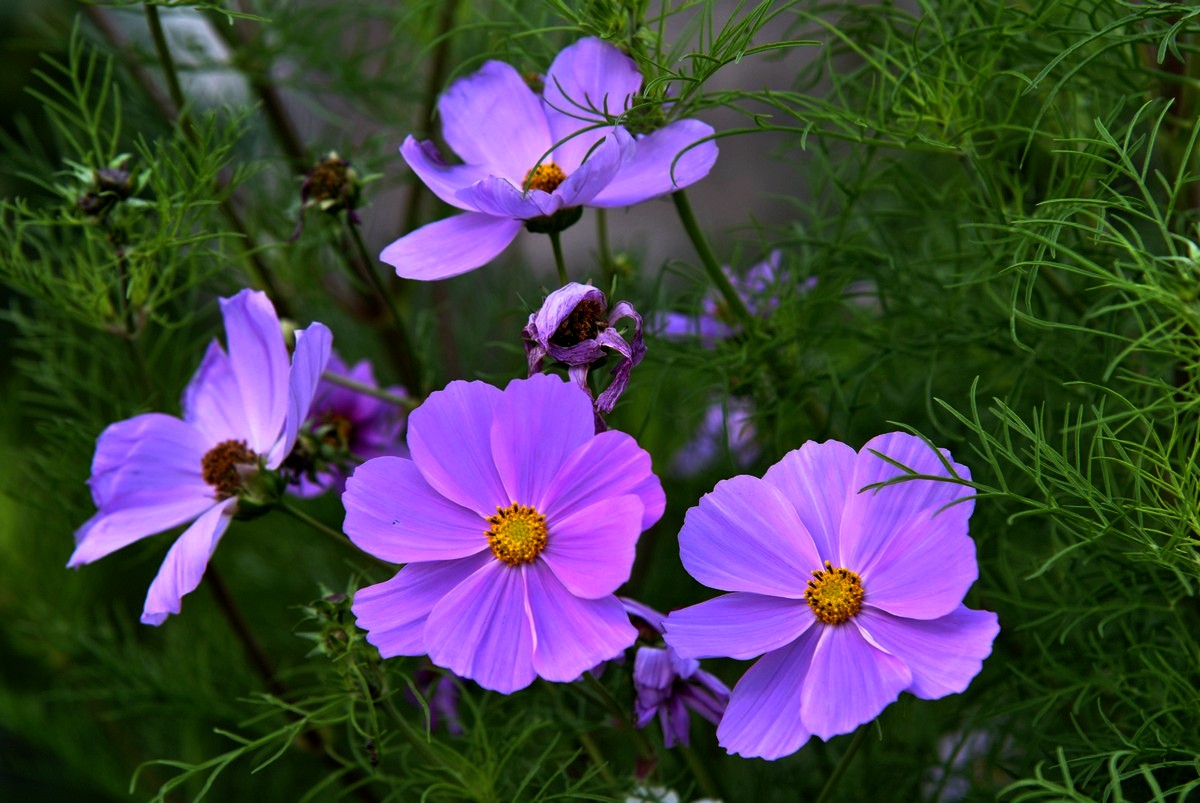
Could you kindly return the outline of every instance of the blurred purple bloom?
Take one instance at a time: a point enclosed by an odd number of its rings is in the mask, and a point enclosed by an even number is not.
[[[685,657],[727,656],[744,660],[762,655],[736,685],[716,735],[728,752],[771,759],[793,753],[813,735],[827,740],[873,719],[904,690],[926,700],[964,691],[990,652],[999,627],[995,613],[966,609],[961,600],[979,573],[967,523],[973,508],[970,488],[954,483],[916,478],[869,490],[864,488],[907,474],[889,459],[922,475],[970,477],[968,470],[909,433],[891,433],[870,440],[859,453],[839,442],[809,443],[786,455],[760,479],[743,475],[721,482],[687,513],[679,538],[682,562],[699,582],[732,593],[671,613],[665,621],[667,643]]]
[[[180,610],[182,597],[196,588],[220,539],[245,495],[252,495],[260,472],[277,468],[292,449],[331,349],[331,332],[319,322],[296,334],[296,349],[290,365],[278,318],[266,294],[245,290],[232,298],[220,300],[229,352],[214,340],[182,397],[183,420],[159,413],[144,414],[109,426],[99,437],[89,484],[98,512],[76,532],[76,548],[67,565],[76,568],[158,532],[193,521],[170,549],[148,592],[141,622],[157,626]]]
[[[555,376],[537,375],[500,389],[478,382],[452,382],[409,415],[408,440],[412,458],[380,457],[361,465],[347,482],[345,531],[357,546],[382,560],[406,564],[393,579],[358,591],[351,610],[383,657],[428,654],[434,663],[505,694],[528,686],[537,677],[566,682],[624,650],[637,635],[614,592],[629,576],[639,535],[662,516],[666,497],[645,453],[628,434],[612,431],[596,434],[589,397]]]
[[[710,290],[702,300],[700,313],[696,315],[673,312],[660,313],[655,319],[655,331],[663,336],[676,338],[699,337],[704,345],[711,347],[717,342],[737,334],[741,329],[718,292]],[[767,259],[752,266],[744,276],[735,275],[726,265],[721,268],[750,312],[761,317],[768,317],[779,305],[778,298],[770,294],[780,279],[782,254],[776,249],[768,255]],[[817,280],[813,277],[806,281],[804,289],[811,289]]]
[[[558,53],[545,78],[543,95],[537,96],[513,66],[497,61],[486,62],[480,70],[453,83],[437,102],[445,140],[465,164],[445,164],[432,141],[418,142],[410,135],[401,146],[401,156],[436,196],[464,213],[423,226],[388,245],[379,256],[405,278],[432,280],[458,275],[484,265],[505,250],[523,226],[532,231],[558,231],[577,220],[583,206],[624,207],[686,187],[707,175],[717,156],[717,145],[709,139],[714,129],[694,119],[679,120],[650,133],[636,136],[612,121],[628,111],[644,80],[632,59],[597,38],[580,40]]]
[[[612,371],[612,381],[594,402],[598,414],[609,414],[627,386],[632,368],[639,364],[645,355],[642,318],[628,301],[620,302],[609,312],[605,295],[594,287],[572,282],[548,295],[540,309],[531,315],[523,332],[530,376],[541,371],[544,358],[548,356],[567,365],[571,379],[591,396],[587,378],[589,367],[606,357],[606,348],[619,355],[619,361]],[[623,318],[632,319],[634,328],[631,342],[627,341],[615,326]]]
[[[334,458],[351,456],[366,459],[387,455],[407,456],[407,451],[401,440],[406,412],[404,408],[389,402],[322,379],[318,386],[304,428],[305,434],[315,439],[315,443],[298,456],[300,445],[289,459],[289,464],[297,463],[291,493],[303,497],[316,496],[328,490],[342,493],[347,473],[343,466],[335,462],[322,460],[314,465],[314,458],[321,457],[320,451],[328,451]],[[349,368],[336,353],[331,353],[325,372],[343,377],[372,388],[378,387],[371,364],[368,360],[362,360]],[[395,396],[406,396],[405,390],[399,386],[385,389]]]
[[[448,733],[461,736],[464,732],[459,711],[459,690],[453,674],[426,667],[416,671],[413,678],[413,684],[424,699],[429,711],[429,726],[431,730],[444,724]],[[418,703],[411,691],[405,697],[415,705]]]
[[[714,724],[718,723],[729,699],[729,689],[718,678],[699,668],[699,660],[681,658],[671,646],[661,648],[642,646],[636,653],[633,677],[636,694],[635,713],[637,727],[644,728],[657,714],[664,736],[664,744],[668,749],[678,744],[689,745],[689,708]],[[663,614],[634,600],[622,599],[627,611],[643,620],[661,637]]]
[[[671,472],[677,476],[692,476],[726,454],[730,456],[734,464],[740,468],[746,468],[758,458],[759,450],[756,441],[756,430],[753,420],[754,404],[748,399],[730,396],[724,403],[714,402],[706,410],[699,430],[692,440],[674,455],[671,462]]]

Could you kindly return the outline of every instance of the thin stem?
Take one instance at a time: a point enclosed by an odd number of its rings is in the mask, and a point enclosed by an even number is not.
[[[603,779],[609,786],[613,787],[617,786],[617,780],[609,768],[608,763],[597,745],[589,733],[579,732],[578,738],[585,751]]]
[[[678,745],[697,783],[705,797],[716,800],[721,800],[725,799],[714,779],[691,746],[687,745]]]
[[[686,194],[682,189],[671,194],[681,221],[707,272],[711,281],[724,298],[729,308],[734,314],[747,332],[751,331],[755,324],[754,318],[722,269],[712,249],[700,228]]]
[[[157,5],[148,3],[144,5],[148,25],[158,58],[162,66],[169,93],[178,113],[181,125],[185,122],[184,97],[170,50],[167,44]]]
[[[650,758],[655,756],[655,750],[641,729],[637,728],[628,711],[622,708],[611,694],[596,677],[589,672],[583,672],[583,679],[598,695],[616,719],[622,723],[629,731],[639,755]]]
[[[610,285],[615,272],[615,267],[612,257],[608,239],[607,210],[603,208],[596,208],[595,213],[597,228],[597,238],[598,254],[606,285]]]
[[[560,232],[549,232],[548,235],[551,242],[560,285],[564,286],[569,283],[564,257],[561,244]]]
[[[248,657],[272,695],[283,699],[286,691],[276,677],[275,669],[266,652],[251,630],[248,622],[237,606],[216,567],[210,564],[205,572],[204,579],[232,630],[241,642]]]
[[[391,326],[385,343],[388,347],[397,371],[407,389],[418,396],[422,393],[419,362],[400,313],[391,294],[382,281],[368,252],[357,225],[347,218],[347,227],[361,263],[361,269],[387,309],[390,317]]]
[[[870,722],[866,725],[860,726],[855,734],[853,739],[827,780],[819,795],[813,803],[826,803],[840,779],[845,773],[865,740],[870,728]]]
[[[276,505],[278,510],[300,522],[329,537],[345,548],[352,550],[359,557],[367,556],[371,558],[381,565],[392,566],[365,552],[361,551],[351,542],[347,536],[286,502],[281,499]]]
[[[426,734],[418,731],[397,709],[390,695],[381,700],[385,709],[404,732],[409,741],[422,756],[430,766],[437,766],[444,763],[442,759],[430,745]]]
[[[413,409],[421,404],[421,400],[412,397],[402,396],[391,393],[384,389],[364,384],[341,375],[328,372],[324,372],[321,377],[322,380],[362,394],[370,396],[397,406]]]

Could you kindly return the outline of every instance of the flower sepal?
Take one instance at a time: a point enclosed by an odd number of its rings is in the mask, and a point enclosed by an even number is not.
[[[244,521],[256,519],[266,514],[277,505],[288,483],[284,474],[279,471],[261,469],[256,472],[245,474],[242,485],[238,493],[238,501],[235,518]]]
[[[550,215],[546,215],[528,219],[523,222],[528,232],[548,234],[561,232],[578,222],[582,218],[583,206],[573,206],[561,209]]]

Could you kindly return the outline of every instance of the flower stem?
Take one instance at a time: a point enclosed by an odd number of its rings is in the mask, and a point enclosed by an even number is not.
[[[688,745],[678,745],[698,785],[705,797],[715,800],[721,800],[725,799],[715,781],[692,747]]]
[[[597,228],[597,237],[598,255],[606,286],[611,286],[615,270],[608,239],[607,210],[603,208],[596,208],[595,213]]]
[[[612,695],[596,677],[589,672],[583,672],[583,679],[597,694],[616,719],[624,725],[629,731],[639,755],[646,758],[654,758],[655,750],[641,729],[637,728],[626,710],[619,705]]]
[[[394,405],[412,409],[420,405],[421,401],[415,398],[393,394],[384,389],[364,384],[341,375],[326,371],[321,376],[322,380],[371,397],[376,398]]]
[[[685,192],[679,189],[671,194],[681,221],[716,289],[721,293],[729,308],[748,333],[754,327],[755,319],[721,267],[712,249],[700,228]]]
[[[564,286],[568,284],[569,280],[566,269],[564,257],[561,244],[560,232],[549,232],[548,235],[552,245],[558,277],[560,285]]]
[[[859,727],[852,740],[833,771],[828,778],[823,788],[814,803],[825,803],[830,797],[839,780],[845,773],[863,743],[870,728],[869,724]]]
[[[146,3],[144,7],[150,32],[158,58],[162,66],[170,97],[176,108],[181,126],[185,124],[185,104],[181,86],[169,48],[167,44],[157,5]]]
[[[276,506],[281,512],[327,536],[346,548],[350,549],[359,557],[370,557],[381,565],[390,565],[359,550],[345,535],[295,507],[280,499]]]

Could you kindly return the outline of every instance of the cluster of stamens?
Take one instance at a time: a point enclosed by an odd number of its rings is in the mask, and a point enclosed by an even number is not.
[[[549,340],[556,346],[567,348],[595,337],[608,326],[604,305],[598,300],[588,298],[579,302],[568,316],[559,325]]]
[[[567,177],[564,171],[553,162],[549,161],[543,161],[532,169],[526,176],[525,185],[528,190],[539,190],[549,193],[553,192]]]
[[[491,526],[486,532],[487,539],[495,557],[511,567],[532,562],[544,549],[547,543],[548,533],[545,517],[532,507],[514,503],[506,507],[498,507],[496,514],[486,519]]]
[[[256,466],[259,456],[248,448],[245,440],[226,440],[211,449],[202,457],[201,468],[204,481],[216,489],[218,499],[225,499],[237,495],[243,484],[242,466]]]
[[[829,561],[825,561],[823,570],[813,570],[813,579],[808,582],[804,597],[819,622],[830,625],[842,624],[854,616],[861,610],[864,594],[861,578],[854,572],[842,567],[834,568]]]
[[[354,432],[354,422],[346,416],[340,413],[332,412],[323,417],[319,429],[324,432],[323,441],[332,448],[345,449],[349,448]]]

